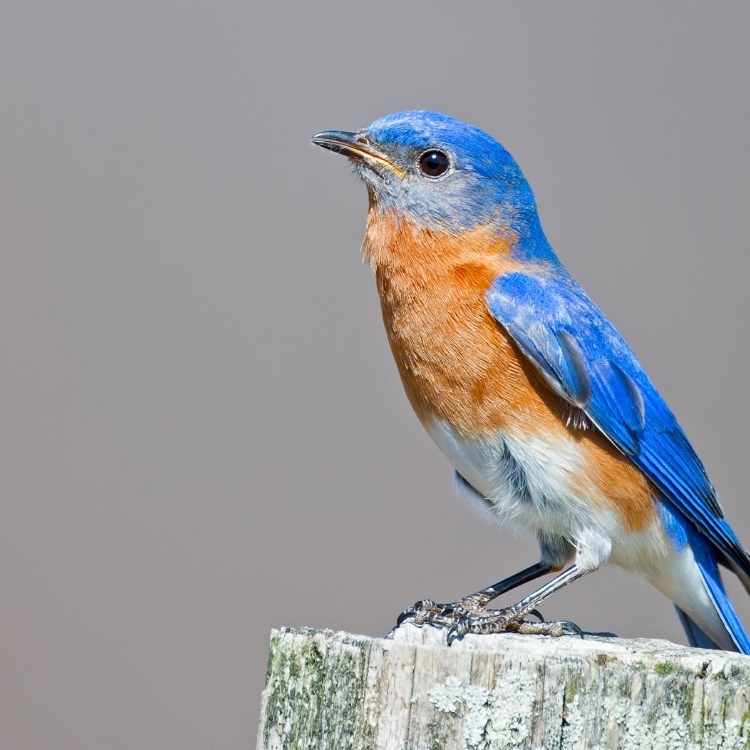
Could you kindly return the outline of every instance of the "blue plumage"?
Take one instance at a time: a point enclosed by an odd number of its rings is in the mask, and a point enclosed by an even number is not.
[[[717,560],[746,576],[750,575],[750,560],[723,514],[703,466],[673,415],[623,338],[581,288],[568,274],[557,268],[555,272],[512,273],[499,277],[488,292],[487,300],[490,311],[558,393],[583,410],[587,416],[648,478],[660,491],[679,517],[683,517],[692,525],[688,539],[712,600],[739,649],[750,654],[750,643],[722,587],[716,564]],[[679,533],[675,528],[675,542],[679,543]]]
[[[746,654],[750,654],[750,638],[746,632],[731,602],[724,589],[716,559],[715,551],[704,536],[697,529],[690,529],[688,533],[690,546],[701,574],[709,596],[724,626],[738,650]]]

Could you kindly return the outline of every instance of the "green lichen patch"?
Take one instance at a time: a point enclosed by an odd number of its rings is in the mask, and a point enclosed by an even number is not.
[[[272,638],[263,729],[264,743],[286,750],[299,750],[313,748],[334,748],[338,750],[369,750],[374,747],[373,731],[364,719],[367,649],[360,649],[348,644],[337,643],[332,646],[322,634],[304,638],[297,634],[282,634],[280,638]]]
[[[656,673],[662,676],[666,676],[671,674],[677,670],[677,666],[673,662],[667,661],[662,661],[655,664],[653,668]]]
[[[570,671],[565,686],[565,703],[571,703],[580,692],[584,686],[583,676],[577,671]]]

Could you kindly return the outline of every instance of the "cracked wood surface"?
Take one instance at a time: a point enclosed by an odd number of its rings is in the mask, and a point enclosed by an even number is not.
[[[628,748],[750,748],[750,657],[730,653],[692,649],[661,640],[607,638],[597,636],[552,638],[516,635],[468,636],[448,649],[443,631],[409,625],[399,629],[393,640],[330,631],[284,628],[273,631],[257,746],[258,750],[330,749],[335,750],[458,750]]]

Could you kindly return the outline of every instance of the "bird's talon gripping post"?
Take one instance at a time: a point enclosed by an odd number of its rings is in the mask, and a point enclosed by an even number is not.
[[[435,611],[438,605],[430,599],[417,600],[412,606],[404,610],[398,615],[396,623],[396,628],[408,620],[413,620],[414,624],[423,624],[425,618]]]
[[[453,624],[449,629],[446,636],[447,644],[449,647],[457,640],[462,640],[464,636],[468,631],[468,623],[466,618],[462,618],[462,619]]]
[[[449,646],[454,642],[461,639],[467,634],[487,634],[516,633],[524,635],[542,635],[551,637],[572,636],[585,637],[582,629],[574,623],[569,621],[548,622],[542,619],[539,612],[534,609],[527,613],[516,607],[510,607],[506,609],[487,611],[482,614],[466,615],[457,620],[448,630],[447,641]],[[538,622],[526,621],[526,617],[533,614],[536,618],[540,618]]]
[[[403,611],[398,617],[394,630],[404,623],[408,622],[418,627],[425,625],[438,628],[450,628],[466,615],[461,602],[437,603],[431,600],[422,600],[416,603],[413,607]]]
[[[565,635],[569,635],[576,636],[582,639],[586,638],[585,637],[585,633],[582,628],[575,623],[570,621],[563,621],[563,627]]]

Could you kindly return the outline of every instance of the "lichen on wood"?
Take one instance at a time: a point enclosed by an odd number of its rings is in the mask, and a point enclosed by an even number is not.
[[[258,739],[257,750],[495,750],[517,748],[566,750],[576,748],[731,749],[750,747],[750,656],[691,649],[660,640],[606,638],[597,636],[552,638],[516,635],[470,636],[448,648],[441,630],[405,626],[391,639],[375,639],[337,632],[287,628],[273,631]]]

